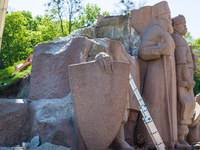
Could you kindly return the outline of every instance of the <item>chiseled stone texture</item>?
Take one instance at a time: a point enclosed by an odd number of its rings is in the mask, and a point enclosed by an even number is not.
[[[69,150],[71,149],[63,146],[57,145],[55,145],[47,142],[42,145],[38,147],[31,147],[27,150]]]
[[[14,146],[27,140],[30,136],[30,122],[28,112],[28,103],[25,101],[27,100],[19,99],[0,99],[0,146]]]
[[[79,63],[80,59],[81,52],[83,51],[87,37],[75,37],[75,38],[68,40],[61,40],[61,42],[40,43],[35,46],[33,52],[33,59],[31,75],[29,93],[29,99],[33,100],[46,99],[60,98],[64,97],[68,95],[70,91],[68,72],[68,65],[72,64]]]
[[[33,101],[30,105],[31,121],[31,139],[35,136],[39,136],[41,144],[43,144],[46,142],[53,143],[51,144],[61,145],[74,148],[77,146],[77,142],[74,129],[73,128],[73,123],[72,119],[73,111],[73,107],[71,99],[71,94],[68,94],[68,96],[61,99],[42,99],[37,101]]]
[[[116,136],[122,123],[123,118],[125,109],[127,102],[127,95],[129,84],[128,76],[129,74],[129,64],[120,62],[114,62],[114,69],[111,74],[107,74],[101,71],[100,65],[96,62],[87,62],[87,63],[72,65],[70,67],[70,79],[74,109],[75,111],[75,119],[78,130],[82,136],[84,140],[88,150],[98,150],[107,149]]]
[[[138,56],[138,50],[141,43],[141,39],[139,34],[131,25],[131,19],[129,14],[125,15],[115,16],[105,16],[99,15],[98,18],[96,29],[96,37],[99,38],[109,38],[109,39],[121,42],[125,47],[125,49],[128,54]]]
[[[51,144],[52,143],[45,142],[47,143],[45,143],[38,147],[35,147],[29,146],[28,150],[70,150],[72,149],[63,146]],[[1,147],[0,145],[0,150],[25,150],[28,148],[26,147]]]

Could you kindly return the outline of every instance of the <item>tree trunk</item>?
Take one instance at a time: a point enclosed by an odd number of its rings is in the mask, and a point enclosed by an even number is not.
[[[63,34],[63,25],[62,22],[63,24],[62,20],[61,18],[61,29]]]
[[[63,33],[63,23],[61,15],[59,15],[59,16],[61,23],[61,29]]]
[[[71,18],[71,12],[69,15],[69,35],[71,32],[71,25],[72,27]]]

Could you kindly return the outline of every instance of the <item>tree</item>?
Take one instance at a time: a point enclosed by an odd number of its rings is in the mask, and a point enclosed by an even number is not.
[[[134,1],[130,0],[120,0],[119,2],[114,5],[119,9],[119,12],[114,11],[116,12],[113,13],[122,14],[120,15],[125,15],[131,11],[132,10],[136,8],[136,3]],[[139,6],[137,7],[141,7],[145,5],[146,3],[146,1],[144,0],[145,1],[141,1],[139,2]]]
[[[65,4],[65,0],[52,0],[46,4],[43,5],[48,7],[47,8],[46,10],[51,16],[56,18],[58,16],[59,19],[61,23],[61,30],[63,33],[63,16],[66,10]]]
[[[190,32],[186,32],[188,33],[184,36],[184,39],[188,42],[186,43],[191,44],[195,41],[194,40]]]
[[[102,9],[95,4],[89,4],[89,2],[86,6],[86,7],[83,8],[83,12],[79,13],[78,18],[75,18],[76,26],[78,28],[82,28],[94,25],[96,20],[98,19],[98,15],[100,14],[101,10]],[[110,14],[106,11],[102,13],[105,16]]]
[[[82,0],[52,0],[46,4],[44,5],[47,6],[47,10],[46,11],[50,14],[56,18],[57,17],[58,17],[61,23],[61,28],[62,32],[64,31],[63,26],[63,19],[67,13],[69,22],[69,26],[68,30],[70,34],[71,32],[72,27],[74,24],[72,22],[74,15],[81,10],[82,6],[81,7]]]
[[[21,61],[19,60],[24,60],[31,54],[32,54],[33,47],[38,43],[39,43],[51,40],[61,35],[60,31],[59,33],[60,28],[58,23],[52,21],[52,17],[46,13],[44,17],[38,16],[35,18],[33,18],[31,12],[27,11],[28,12],[24,11],[21,12],[13,12],[10,14],[6,14],[6,16],[3,35],[2,42],[0,57],[0,69],[4,69],[6,67],[11,66],[16,62]]]
[[[71,33],[71,29],[74,24],[72,24],[72,19],[74,15],[78,12],[79,12],[82,7],[81,4],[82,0],[67,0],[68,15],[69,17],[69,35]]]
[[[29,40],[28,42],[29,33],[26,27],[28,23],[26,19],[22,14],[21,12],[12,12],[11,14],[7,14],[6,17],[5,22],[3,35],[2,44],[1,50],[0,57],[2,57],[2,61],[0,66],[3,67],[11,65],[15,62],[20,60],[29,55],[32,53],[29,48],[30,48],[31,44]]]
[[[59,36],[60,36],[61,33],[58,31],[60,30],[59,25],[57,22],[53,22],[52,20],[52,16],[48,15],[50,14],[45,14],[45,15],[41,20],[40,24],[38,25],[38,29],[41,35],[41,39],[42,43],[44,41],[48,41],[53,39]]]

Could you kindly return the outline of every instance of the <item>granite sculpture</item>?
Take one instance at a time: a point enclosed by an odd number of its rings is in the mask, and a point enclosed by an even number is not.
[[[83,138],[88,149],[89,150],[98,150],[107,149],[117,135],[121,126],[123,118],[125,108],[127,100],[127,93],[129,85],[128,75],[129,75],[129,63],[113,62],[112,66],[114,67],[113,71],[109,70],[112,68],[105,68],[104,72],[97,62],[89,62],[87,63],[77,64],[69,66],[70,71],[70,75],[71,89],[74,108],[75,114],[75,121],[79,130],[79,131]],[[118,136],[119,140],[122,138]]]
[[[134,78],[138,77],[139,70],[136,72],[133,71],[133,66],[135,66],[137,62],[133,56],[133,58],[125,52],[125,47],[119,42],[107,39],[95,39],[96,42],[101,44],[105,46],[104,42],[105,44],[106,42],[106,47],[104,47],[105,51],[106,52],[101,52],[96,55],[95,60],[98,62],[101,69],[105,74],[111,74],[112,76],[112,72],[118,68],[113,67],[113,61],[124,62],[129,64],[128,73],[130,73],[132,74]],[[128,96],[128,93],[126,93],[126,98],[128,98],[128,103],[126,103],[126,108],[127,109],[123,108],[125,112],[124,111],[124,116],[121,121],[122,124],[121,125],[117,135],[116,136],[115,141],[113,137],[113,139],[116,144],[112,144],[115,145],[113,146],[119,148],[123,149],[132,150],[133,148],[129,146],[129,144],[125,141],[124,130],[124,124],[127,122],[130,111],[130,106],[129,102],[130,100]],[[89,54],[94,52],[88,49],[88,52],[84,52],[81,57],[85,57],[92,56]],[[83,54],[88,54],[88,56],[86,55]],[[137,115],[136,118],[137,120]]]
[[[172,36],[175,42],[176,47],[175,51],[176,65],[177,83],[178,101],[178,141],[182,146],[178,148],[189,148],[191,147],[185,140],[188,133],[189,132],[188,125],[192,123],[193,114],[195,107],[195,100],[193,92],[193,88],[195,84],[195,82],[193,79],[193,72],[194,74],[193,67],[194,67],[193,60],[192,50],[190,48],[185,40],[182,36],[185,36],[187,32],[186,23],[185,17],[183,15],[179,15],[179,16],[172,18],[172,23],[174,31],[173,35]],[[191,69],[188,68],[190,67]]]
[[[171,23],[170,11],[168,5],[167,1],[163,1],[151,7],[152,6],[143,7],[137,10],[131,10],[132,26],[143,36],[141,44],[139,50],[139,58],[147,63],[147,67],[144,81],[143,94],[143,98],[158,130],[165,145],[169,149],[174,149],[177,141],[177,115],[176,86],[176,81],[175,58],[174,54],[175,48],[175,44],[173,38],[169,35],[173,33],[173,29]],[[138,135],[141,134],[146,137],[144,143],[150,145],[154,145],[150,137],[141,120],[139,120],[139,131]],[[137,18],[137,22],[134,21],[134,18]]]
[[[189,132],[186,139],[188,140],[186,141],[190,144],[194,143],[198,143],[200,140],[200,121],[199,123],[200,117],[200,93],[198,94],[197,94],[195,98],[196,104],[194,112],[194,116],[192,120],[192,124],[191,124],[187,127],[189,127]]]
[[[185,21],[184,16],[174,20],[172,25],[169,7],[165,0],[152,6],[147,6],[132,10],[130,14],[115,16],[105,16],[99,15],[97,25],[77,30],[73,32],[67,37],[60,37],[53,40],[48,43],[43,43],[39,44],[34,47],[31,78],[29,91],[29,100],[22,105],[27,107],[23,113],[27,112],[24,118],[23,126],[28,128],[23,130],[27,132],[26,136],[20,127],[19,131],[25,135],[26,143],[35,136],[39,136],[41,140],[41,144],[48,142],[69,147],[73,150],[91,150],[95,149],[106,150],[106,149],[129,150],[137,149],[137,145],[149,149],[148,145],[155,147],[141,118],[138,102],[133,91],[128,82],[128,74],[131,74],[145,102],[155,124],[167,149],[184,148],[190,148],[190,143],[199,141],[200,125],[199,120],[200,116],[198,111],[200,99],[196,98],[195,108],[187,112],[179,102],[190,97],[192,101],[194,97],[192,90],[194,85],[193,78],[194,71],[197,70],[196,63],[198,59],[193,52],[193,47],[185,42],[182,37],[185,30],[179,35],[179,25],[185,25]],[[2,145],[7,146],[23,142],[17,138],[14,142],[3,140]],[[180,118],[189,116],[187,124],[180,124]],[[3,137],[0,134],[0,139],[9,139],[10,132]],[[4,108],[1,114],[5,119],[6,113],[8,108]],[[20,133],[16,132],[15,137],[21,137]],[[170,35],[173,31],[173,27],[175,32],[172,36]],[[15,126],[8,126],[13,130]],[[184,126],[184,135],[181,130]],[[179,95],[177,100],[177,90]],[[183,112],[178,110],[183,108]],[[21,125],[18,120],[17,125]],[[0,126],[2,131],[4,126]],[[180,93],[181,90],[185,92]]]

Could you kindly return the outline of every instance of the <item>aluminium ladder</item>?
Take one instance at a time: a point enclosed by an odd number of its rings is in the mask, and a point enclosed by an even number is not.
[[[164,142],[162,140],[162,138],[161,138],[159,133],[153,121],[145,104],[140,94],[132,77],[130,73],[129,75],[129,82],[133,90],[140,105],[139,108],[143,116],[143,118],[142,118],[145,125],[155,145],[157,149],[158,150],[164,150],[165,148]]]

